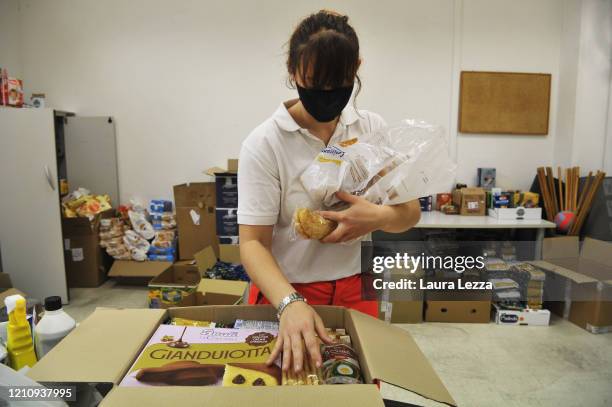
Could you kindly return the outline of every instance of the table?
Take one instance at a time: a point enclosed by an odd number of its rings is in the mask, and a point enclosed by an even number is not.
[[[542,251],[542,246],[545,233],[545,229],[553,228],[557,227],[554,223],[543,219],[533,220],[499,220],[491,216],[477,216],[447,215],[439,211],[421,212],[421,218],[415,228],[439,229],[536,229],[536,238],[535,257],[537,260],[541,259]]]
[[[414,228],[423,229],[536,229],[535,251],[534,256],[536,260],[542,259],[542,249],[545,230],[557,227],[554,223],[543,219],[533,220],[500,220],[491,216],[478,216],[448,215],[438,211],[430,211],[428,212],[422,211],[420,220]],[[384,290],[381,301],[384,305],[385,320],[390,322],[390,310],[387,304],[389,301],[389,290]]]

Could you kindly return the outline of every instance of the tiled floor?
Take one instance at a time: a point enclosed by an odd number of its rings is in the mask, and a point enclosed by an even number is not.
[[[514,327],[483,324],[426,323],[400,326],[411,334],[460,406],[524,406],[536,407],[551,406],[612,406],[612,334],[593,335],[564,320],[554,318],[550,327]],[[64,308],[77,320],[83,320],[97,307],[116,307],[135,308],[146,307],[146,287],[120,286],[110,281],[97,289],[71,289],[71,303]],[[438,405],[391,386],[382,386],[383,397],[427,405]]]

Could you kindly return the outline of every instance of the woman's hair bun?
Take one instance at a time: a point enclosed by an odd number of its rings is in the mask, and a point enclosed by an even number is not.
[[[339,18],[345,23],[348,22],[349,19],[348,15],[344,15],[334,10],[328,9],[322,9],[318,12],[320,13],[329,15],[334,17]]]

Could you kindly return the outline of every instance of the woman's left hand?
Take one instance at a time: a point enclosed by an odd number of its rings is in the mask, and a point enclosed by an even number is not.
[[[385,222],[385,206],[375,204],[368,201],[363,198],[344,192],[337,192],[336,195],[341,200],[350,204],[349,208],[342,211],[320,211],[319,213],[325,218],[337,222],[338,226],[333,232],[320,241],[324,243],[334,243],[345,242],[355,240],[369,233],[382,228]]]

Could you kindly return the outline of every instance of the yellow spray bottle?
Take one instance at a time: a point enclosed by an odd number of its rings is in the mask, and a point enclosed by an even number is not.
[[[33,344],[31,327],[26,318],[26,300],[20,295],[13,295],[5,298],[5,303],[9,317],[9,322],[7,326],[7,348],[10,365],[14,370],[19,370],[25,366],[33,367],[37,360]]]

